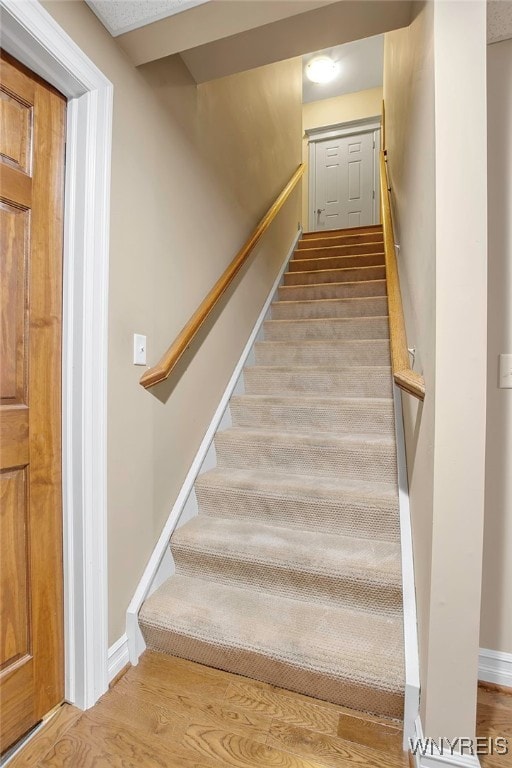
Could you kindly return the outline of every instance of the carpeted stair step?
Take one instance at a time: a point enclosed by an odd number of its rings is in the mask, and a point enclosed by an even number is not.
[[[216,468],[201,475],[196,479],[195,492],[201,515],[259,522],[311,531],[317,531],[342,535],[398,542],[400,537],[399,526],[398,491],[396,483],[377,483],[340,477],[322,479],[320,484],[316,476],[279,474],[271,471],[248,469]]]
[[[344,255],[340,256],[336,255],[331,256],[327,255],[322,257],[301,259],[294,259],[289,262],[289,272],[298,272],[317,271],[329,269],[351,268],[373,266],[383,266],[385,262],[384,254],[372,252],[364,255]]]
[[[306,240],[312,239],[320,237],[324,238],[363,235],[380,233],[382,238],[383,227],[381,223],[376,225],[367,225],[358,227],[354,227],[342,229],[328,229],[303,232],[301,239]]]
[[[146,600],[139,615],[140,626],[148,648],[249,677],[355,709],[393,717],[403,717],[404,665],[402,619],[398,617],[309,603],[200,579],[175,575],[167,581]]]
[[[389,325],[388,316],[383,317],[325,318],[278,320],[269,320],[264,323],[264,338],[271,341],[324,340],[336,340],[340,339],[349,340],[366,339],[364,340],[389,339]]]
[[[256,363],[263,365],[296,365],[305,366],[317,364],[330,367],[357,365],[390,365],[389,341],[383,338],[375,340],[344,340],[322,341],[265,341],[257,342],[254,347]]]
[[[223,467],[265,469],[290,474],[304,474],[367,480],[377,482],[385,482],[396,473],[396,452],[394,438],[389,436],[366,434],[347,434],[336,436],[327,433],[295,432],[280,432],[268,429],[232,428],[216,433],[215,444],[218,466]]]
[[[330,360],[323,366],[271,366],[263,365],[245,366],[243,374],[246,394],[291,395],[295,393],[316,395],[320,392],[325,396],[359,397],[364,398],[392,398],[392,387],[391,370],[389,366],[352,366],[335,368]]]
[[[302,272],[286,272],[284,275],[284,285],[306,285],[315,284],[366,281],[385,279],[386,275],[385,266],[370,266],[366,267],[343,268],[337,269],[327,269]]]
[[[316,237],[302,238],[297,245],[297,250],[306,250],[318,247],[344,245],[360,245],[374,243],[378,243],[383,245],[383,236],[382,232],[339,235],[322,236],[320,232],[316,232]]]
[[[361,297],[366,298],[378,296],[387,296],[386,285],[386,281],[382,279],[362,281],[334,283],[323,283],[319,284],[280,286],[278,290],[278,297],[279,301],[314,300],[356,298]]]
[[[258,521],[219,519],[200,516],[188,522],[173,534],[171,548],[178,575],[188,576],[259,591],[283,597],[341,607],[358,608],[382,614],[398,615],[402,607],[402,594],[399,544],[311,531],[306,535],[300,530],[272,525]]]
[[[358,298],[340,299],[328,299],[308,301],[274,301],[271,306],[272,320],[303,319],[321,318],[387,316],[388,312],[387,296],[381,297]]]
[[[279,431],[294,430],[317,432],[379,434],[394,435],[394,418],[393,401],[389,399],[318,397],[318,395],[287,396],[257,395],[244,394],[233,396],[230,401],[230,408],[234,426],[271,428]]]
[[[384,249],[382,244],[368,243],[370,244],[332,245],[327,245],[311,248],[303,248],[295,250],[293,257],[290,262],[290,269],[295,270],[294,263],[313,262],[328,259],[338,259],[342,260],[368,257],[374,255],[380,255],[380,263],[384,263]],[[362,265],[366,262],[363,260]]]

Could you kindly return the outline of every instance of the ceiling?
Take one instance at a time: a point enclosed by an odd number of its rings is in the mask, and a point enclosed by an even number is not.
[[[303,69],[303,104],[381,86],[383,81],[384,34],[371,37],[308,54],[302,57]],[[331,83],[322,84],[314,83],[308,80],[305,73],[306,64],[318,56],[327,56],[339,63],[339,74]]]
[[[210,0],[85,0],[110,33],[114,37],[139,28],[205,3]]]
[[[493,43],[512,38],[512,2],[504,0],[489,0],[487,7],[487,43]]]

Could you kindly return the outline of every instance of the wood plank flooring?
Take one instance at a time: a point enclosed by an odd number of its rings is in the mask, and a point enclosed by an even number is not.
[[[362,718],[349,710],[258,682],[182,660],[146,651],[137,667],[130,667],[94,708],[84,714],[66,704],[9,764],[9,768],[378,768],[407,768],[409,761],[400,749],[401,733],[397,725],[374,718]],[[481,688],[479,692],[478,735],[508,736],[512,739],[512,696]],[[512,768],[512,754],[505,757],[482,758],[482,768]]]

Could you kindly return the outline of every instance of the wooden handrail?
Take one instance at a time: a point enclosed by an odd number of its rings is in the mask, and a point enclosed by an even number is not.
[[[386,268],[391,355],[393,377],[397,385],[403,390],[423,401],[425,396],[425,383],[423,377],[412,370],[410,364],[399,279],[389,193],[389,189],[385,151],[380,151],[380,179],[382,218]]]
[[[140,384],[146,389],[166,380],[207,319],[250,255],[257,243],[275,218],[303,175],[306,166],[301,163],[287,184],[224,272],[204,299],[157,364],[146,371],[140,379]]]

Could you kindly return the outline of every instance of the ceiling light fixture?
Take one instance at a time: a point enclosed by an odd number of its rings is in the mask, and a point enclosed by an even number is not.
[[[332,81],[338,73],[339,66],[337,62],[326,56],[322,56],[311,60],[306,66],[306,74],[309,80],[315,83],[322,84]]]

